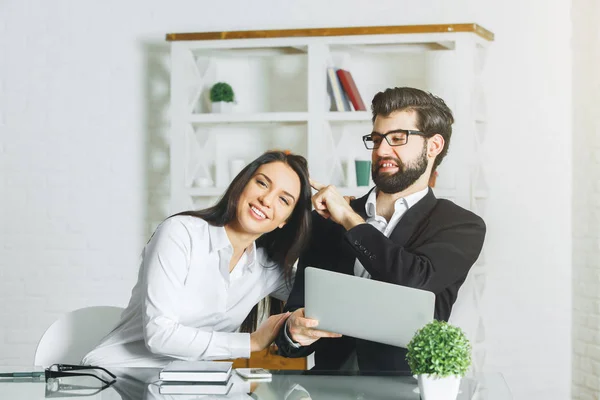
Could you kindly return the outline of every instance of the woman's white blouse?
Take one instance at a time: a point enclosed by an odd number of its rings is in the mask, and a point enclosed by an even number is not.
[[[158,228],[144,249],[137,283],[133,289],[129,304],[122,314],[120,323],[98,346],[83,359],[84,364],[108,366],[163,366],[174,358],[189,360],[205,360],[245,358],[250,357],[250,334],[237,332],[241,324],[255,304],[268,294],[285,301],[291,289],[285,282],[282,269],[268,259],[263,249],[257,249],[254,244],[248,248],[230,274],[229,269],[233,249],[224,228],[212,226],[202,219],[189,216],[175,216],[164,221]]]

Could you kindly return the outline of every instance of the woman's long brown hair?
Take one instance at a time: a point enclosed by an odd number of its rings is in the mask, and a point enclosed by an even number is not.
[[[299,177],[301,186],[300,194],[292,213],[284,226],[262,235],[256,241],[257,248],[264,248],[267,255],[274,265],[262,266],[268,268],[278,267],[283,268],[283,274],[288,285],[292,286],[293,265],[308,242],[311,226],[311,189],[309,179],[307,162],[304,157],[280,151],[268,151],[260,156],[245,167],[233,180],[222,197],[214,206],[199,211],[188,211],[177,214],[198,217],[215,226],[224,226],[234,220],[237,216],[237,208],[240,197],[246,186],[251,180],[260,166],[277,161],[282,162],[290,166]],[[269,297],[262,300],[259,304],[255,305],[242,324],[240,331],[245,332],[253,332],[257,327],[259,319],[267,312],[271,314],[281,313],[283,309],[283,303],[279,300]],[[259,308],[263,310],[263,315],[259,316]]]

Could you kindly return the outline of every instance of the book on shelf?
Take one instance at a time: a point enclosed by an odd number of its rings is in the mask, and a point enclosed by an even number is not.
[[[346,70],[342,69],[338,69],[336,72],[337,75],[345,93],[348,97],[355,111],[366,111],[366,107],[361,97],[354,80],[350,72]]]
[[[327,67],[327,81],[328,91],[332,97],[334,101],[336,111],[351,111],[350,104],[343,89],[340,81],[336,72],[336,69],[332,67]]]
[[[176,382],[227,382],[232,373],[232,362],[208,361],[189,361],[177,360],[170,363],[159,372],[159,379],[163,381]]]
[[[185,382],[163,381],[159,383],[159,394],[171,394],[173,395],[182,394],[210,395],[208,394],[219,395],[228,395],[234,383],[230,380],[223,382]]]

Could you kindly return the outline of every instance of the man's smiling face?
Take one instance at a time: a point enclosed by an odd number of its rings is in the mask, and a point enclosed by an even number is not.
[[[385,193],[395,193],[402,192],[413,184],[426,172],[428,164],[427,151],[427,139],[420,135],[409,135],[407,143],[400,146],[391,146],[384,138],[377,149],[372,149],[372,177],[379,190]],[[396,111],[385,117],[378,114],[374,122],[373,133],[385,134],[400,129],[418,131],[417,122],[417,114],[413,111]]]

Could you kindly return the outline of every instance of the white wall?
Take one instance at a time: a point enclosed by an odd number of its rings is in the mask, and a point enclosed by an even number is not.
[[[487,325],[490,350],[487,367],[503,370],[516,398],[529,399],[569,399],[571,320],[571,192],[572,187],[570,48],[571,25],[569,1],[511,1],[493,4],[481,11],[490,18],[497,40],[490,50],[487,70],[490,86],[490,130],[488,175],[492,192],[487,213],[488,230],[487,255],[491,265],[486,294],[488,314]]]
[[[598,262],[600,255],[600,211],[599,207],[600,177],[599,159],[600,143],[600,118],[597,111],[600,102],[600,29],[597,22],[600,17],[600,4],[593,0],[573,0],[573,140],[573,234],[573,283],[573,398],[578,400],[597,399],[600,393],[600,266]]]
[[[137,270],[138,256],[153,222],[162,217],[161,204],[164,199],[164,116],[154,112],[164,109],[166,73],[161,67],[162,54],[151,43],[162,44],[165,32],[424,23],[477,22],[497,33],[487,60],[489,133],[487,145],[487,176],[492,195],[487,208],[488,235],[485,252],[490,271],[486,292],[488,370],[502,370],[517,399],[567,399],[570,391],[571,251],[571,163],[570,0],[485,2],[432,0],[355,2],[310,0],[301,2],[245,1],[198,2],[120,1],[91,2],[15,0],[0,2],[0,196],[2,200],[0,250],[0,301],[11,306],[0,308],[0,364],[25,364],[32,361],[35,344],[45,327],[64,311],[91,304],[126,304]]]

